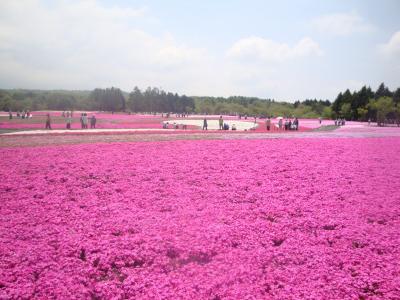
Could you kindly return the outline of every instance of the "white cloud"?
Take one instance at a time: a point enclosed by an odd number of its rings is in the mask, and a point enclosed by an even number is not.
[[[61,88],[89,89],[114,85],[129,90],[135,85],[143,87],[162,84],[168,89],[182,91],[181,78],[193,78],[191,68],[201,68],[208,53],[203,49],[194,48],[177,41],[169,34],[153,35],[140,28],[153,20],[147,8],[132,9],[118,6],[106,7],[94,0],[82,1],[67,1],[51,2],[49,6],[38,0],[25,0],[21,1],[0,1],[0,82],[9,87],[40,88]],[[179,78],[174,72],[180,72]]]
[[[135,84],[142,88],[149,86],[158,86],[170,91],[192,95],[213,95],[218,96],[241,95],[267,97],[278,99],[293,100],[304,97],[323,97],[328,94],[336,96],[337,92],[328,90],[335,80],[330,81],[320,74],[330,67],[321,66],[320,60],[314,58],[324,54],[316,41],[306,37],[294,43],[270,40],[255,36],[239,40],[221,54],[218,49],[195,47],[167,32],[168,28],[164,28],[161,20],[155,20],[152,14],[152,8],[140,7],[132,8],[109,4],[104,6],[103,1],[87,0],[65,0],[53,1],[31,0],[0,0],[0,88],[37,88],[92,89],[96,87],[117,86],[127,91],[131,90]],[[384,53],[397,53],[394,46],[384,46]],[[397,45],[397,38],[388,45]]]
[[[392,56],[397,57],[395,56],[400,57],[400,31],[396,31],[398,32],[395,32],[387,43],[380,45],[379,46],[380,51],[385,55],[392,57]]]
[[[366,22],[362,17],[355,13],[338,13],[334,14],[330,14],[321,16],[315,19],[311,23],[312,27],[318,31],[324,34],[329,34],[337,36],[347,36],[356,33],[365,33],[373,31],[374,27]]]
[[[283,62],[287,60],[310,56],[319,56],[323,55],[323,52],[317,43],[310,38],[306,37],[302,39],[292,47],[285,43],[281,43],[271,40],[254,36],[239,40],[227,51],[227,56],[234,59],[247,60],[253,60],[267,62]]]
[[[154,58],[154,62],[162,66],[169,67],[173,66],[176,67],[182,66],[188,63],[195,61],[201,61],[206,55],[206,51],[203,49],[189,48],[184,46],[180,46],[170,45],[171,46],[166,46],[159,49]]]

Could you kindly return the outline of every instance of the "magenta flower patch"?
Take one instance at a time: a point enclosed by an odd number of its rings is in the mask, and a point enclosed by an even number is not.
[[[62,146],[0,149],[1,158],[0,167],[0,299],[315,299],[400,299],[400,138],[343,139],[296,139],[156,142]]]

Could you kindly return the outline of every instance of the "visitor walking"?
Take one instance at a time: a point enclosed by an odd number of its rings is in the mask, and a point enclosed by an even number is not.
[[[222,130],[223,128],[223,124],[224,124],[222,116],[222,114],[219,119],[219,130]]]
[[[205,130],[208,130],[208,125],[207,120],[208,119],[204,118],[203,123],[203,128],[201,129]]]
[[[283,121],[281,117],[278,121],[278,126],[280,130],[282,129]]]
[[[51,127],[51,118],[49,113],[48,112],[46,120],[46,124],[45,129],[51,129],[49,130],[53,129]]]

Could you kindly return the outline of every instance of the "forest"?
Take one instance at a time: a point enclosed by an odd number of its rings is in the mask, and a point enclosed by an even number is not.
[[[135,113],[142,112],[152,113],[159,112],[210,114],[232,114],[267,116],[294,116],[304,118],[314,118],[321,117],[327,119],[344,118],[348,120],[388,122],[393,122],[400,119],[400,88],[392,91],[382,83],[375,92],[370,87],[364,86],[358,91],[350,92],[349,88],[345,92],[340,92],[333,103],[326,99],[308,99],[301,101],[297,100],[293,102],[277,101],[273,99],[263,99],[255,97],[234,96],[228,97],[193,96],[180,95],[153,87],[142,90],[135,86],[130,93],[125,92],[118,88],[114,87],[103,89],[97,88],[92,91],[44,90],[24,90],[20,89],[0,90],[0,110],[4,111],[41,110],[74,110],[128,112]]]

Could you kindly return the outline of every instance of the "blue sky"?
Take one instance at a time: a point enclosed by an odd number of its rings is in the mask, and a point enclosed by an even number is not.
[[[20,1],[0,1],[0,88],[91,89],[98,87],[117,86],[129,92],[136,84],[140,87],[155,86],[171,91],[193,95],[209,95],[218,96],[245,95],[289,101],[308,98],[334,99],[339,91],[359,89],[364,84],[375,88],[384,81],[392,90],[400,86],[400,1],[393,0],[375,1],[186,1],[99,1],[56,1],[22,0]]]

